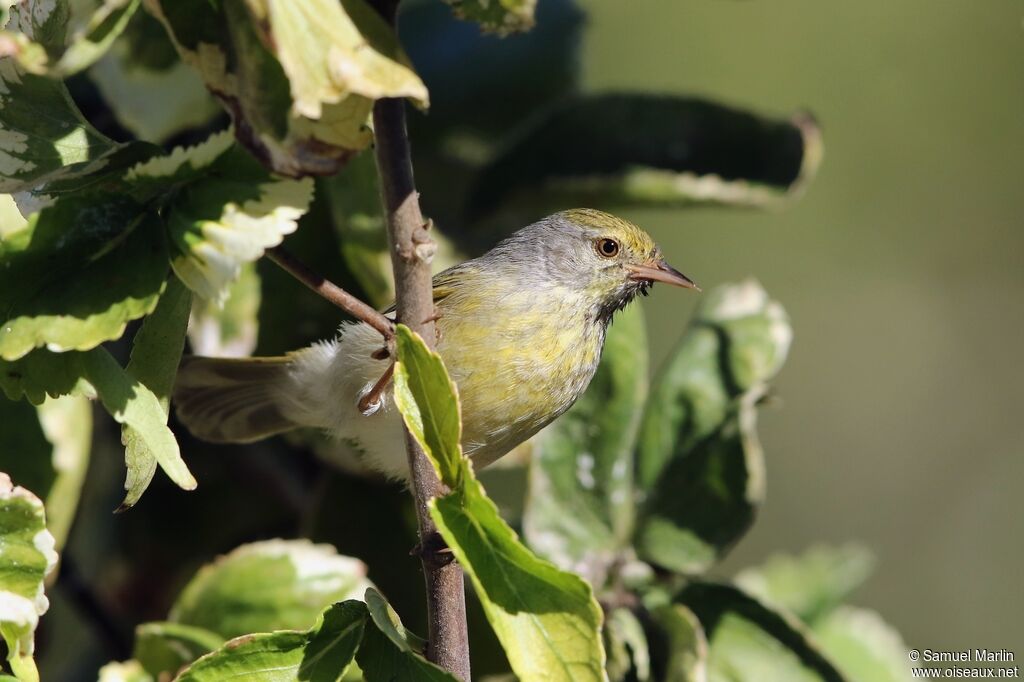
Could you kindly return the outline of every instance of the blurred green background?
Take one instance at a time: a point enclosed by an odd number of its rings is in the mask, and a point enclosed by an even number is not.
[[[1024,432],[1020,392],[1024,382],[1024,60],[1024,5],[1010,0],[921,0],[826,3],[803,0],[768,2],[662,2],[601,0],[581,3],[590,18],[583,45],[586,90],[629,89],[693,93],[776,116],[809,107],[824,128],[825,161],[804,198],[775,213],[715,209],[630,211],[626,215],[652,231],[676,265],[706,287],[754,274],[790,312],[796,337],[790,358],[776,385],[780,408],[763,411],[761,433],[768,464],[768,500],[753,529],[722,568],[723,574],[774,552],[857,538],[878,553],[880,568],[854,601],[880,610],[915,648],[1005,647],[1024,655],[1024,592],[1017,587],[1024,558]],[[659,287],[646,304],[654,357],[662,359],[682,332],[694,300]]]

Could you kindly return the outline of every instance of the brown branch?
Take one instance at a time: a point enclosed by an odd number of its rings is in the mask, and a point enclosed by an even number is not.
[[[430,261],[435,247],[421,212],[414,184],[405,119],[405,102],[400,99],[385,99],[376,101],[373,111],[376,156],[396,287],[397,319],[419,333],[430,347],[435,340],[435,314],[431,282]],[[470,681],[470,666],[465,607],[464,577],[460,565],[438,549],[445,547],[428,509],[429,499],[447,492],[416,440],[406,429],[405,438],[419,528],[419,552],[425,576],[428,605],[428,659],[465,681]]]
[[[389,348],[394,336],[394,324],[372,307],[312,270],[294,256],[279,246],[266,251],[265,255],[287,272],[328,301],[358,319],[366,323],[382,334]]]

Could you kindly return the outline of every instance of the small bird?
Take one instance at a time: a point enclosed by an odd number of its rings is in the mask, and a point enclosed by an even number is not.
[[[519,230],[485,254],[441,272],[433,278],[433,297],[438,314],[436,346],[457,386],[462,408],[464,450],[478,470],[495,461],[567,411],[586,389],[598,366],[607,328],[615,314],[657,281],[699,290],[691,280],[667,264],[650,236],[633,223],[594,209],[576,209],[557,213]],[[197,437],[214,442],[250,442],[299,427],[318,427],[353,446],[368,466],[400,480],[408,477],[401,423],[390,385],[368,405],[366,397],[390,367],[391,359],[381,357],[382,339],[379,333],[363,322],[343,323],[336,338],[281,357],[238,359],[184,357],[173,396],[180,421]]]

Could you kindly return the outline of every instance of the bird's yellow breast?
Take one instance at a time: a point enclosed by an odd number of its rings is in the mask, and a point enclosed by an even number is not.
[[[571,406],[587,386],[599,362],[605,326],[588,315],[589,309],[575,292],[553,288],[540,291],[509,290],[500,284],[479,284],[471,291],[457,291],[439,300],[438,348],[457,384],[462,405],[464,447],[478,467],[486,465],[545,426]]]

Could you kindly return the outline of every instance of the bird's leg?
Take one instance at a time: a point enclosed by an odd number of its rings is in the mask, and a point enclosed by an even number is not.
[[[394,371],[395,363],[391,362],[383,374],[373,386],[361,397],[357,403],[357,407],[363,415],[372,414],[379,405],[382,393],[390,382]]]

